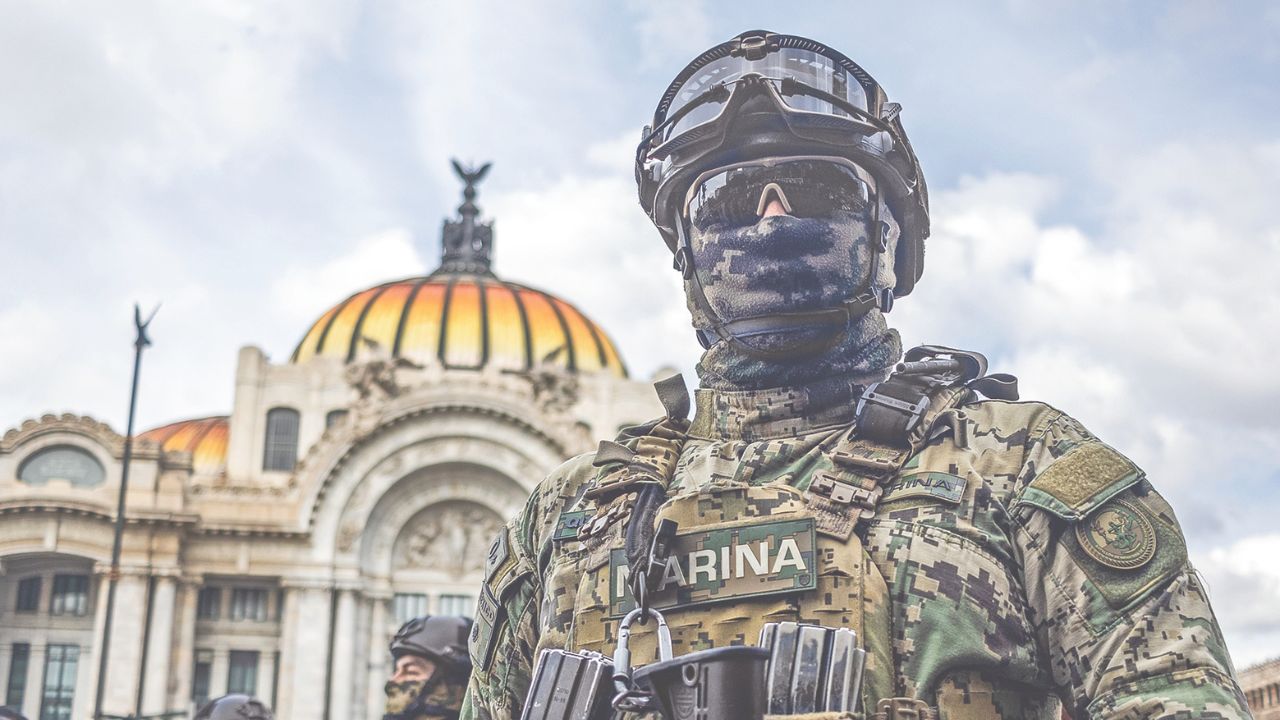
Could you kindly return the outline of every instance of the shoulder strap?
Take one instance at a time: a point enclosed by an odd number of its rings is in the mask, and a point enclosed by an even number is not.
[[[887,380],[867,386],[856,405],[854,429],[830,451],[831,460],[857,479],[852,481],[818,473],[810,484],[810,496],[821,521],[825,518],[834,534],[846,537],[860,524],[873,517],[886,481],[895,476],[932,435],[934,426],[946,411],[972,401],[978,392],[999,399],[1017,399],[1016,379],[1008,375],[986,375],[987,359],[978,353],[936,346],[921,346],[908,351]]]
[[[1005,374],[986,375],[987,361],[983,354],[939,346],[919,346],[908,351],[888,379],[871,385],[864,391],[855,410],[856,436],[897,447],[916,447],[926,440],[934,424],[944,412],[973,400],[978,392],[992,399],[1016,400],[1018,396],[1016,377]]]
[[[636,491],[643,484],[659,485],[665,490],[675,472],[675,467],[687,437],[690,401],[682,376],[676,375],[654,384],[666,412],[664,417],[653,423],[646,425],[642,434],[619,437],[622,442],[605,440],[600,443],[593,464],[599,469],[596,479],[584,494],[602,503],[620,494]]]

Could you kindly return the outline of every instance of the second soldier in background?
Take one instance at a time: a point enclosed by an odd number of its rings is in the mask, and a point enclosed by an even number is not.
[[[455,720],[457,716],[471,667],[467,652],[467,638],[472,625],[469,618],[449,616],[424,616],[409,620],[398,630],[389,647],[394,662],[393,675],[385,685],[386,701],[384,720]]]

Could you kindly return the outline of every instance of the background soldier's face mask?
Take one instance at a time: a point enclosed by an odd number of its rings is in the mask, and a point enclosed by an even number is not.
[[[826,160],[794,160],[769,164],[755,164],[703,174],[688,193],[685,208],[693,265],[709,307],[724,321],[759,316],[828,309],[840,306],[866,281],[872,256],[873,223],[884,220],[889,230],[881,230],[887,246],[896,240],[896,228],[889,227],[890,215],[872,206],[878,202],[871,177],[859,168]],[[812,346],[815,341],[847,330],[830,324],[765,330],[738,336],[752,349],[774,352],[793,346]],[[689,294],[691,278],[685,280],[695,327],[707,331],[715,322]],[[891,271],[886,267],[873,284],[877,287],[892,287]],[[888,248],[880,257],[893,257]]]
[[[391,716],[402,716],[406,711],[422,693],[428,681],[424,679],[398,682],[388,681],[383,688],[386,695],[385,714]]]

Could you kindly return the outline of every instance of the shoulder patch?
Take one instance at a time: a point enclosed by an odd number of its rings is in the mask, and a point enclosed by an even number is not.
[[[487,553],[485,569],[485,582],[493,581],[496,571],[504,565],[510,556],[510,549],[508,543],[508,529],[504,526],[495,537]]]
[[[1137,483],[1143,476],[1142,471],[1127,458],[1102,442],[1090,440],[1071,447],[1036,476],[1023,493],[1021,501],[1040,507],[1066,519],[1078,520],[1122,491]]]
[[[1155,556],[1158,542],[1154,527],[1144,511],[1129,501],[1122,499],[1113,499],[1088,518],[1077,523],[1075,527],[1075,534],[1082,550],[1099,563],[1118,570],[1136,570],[1147,564]]]

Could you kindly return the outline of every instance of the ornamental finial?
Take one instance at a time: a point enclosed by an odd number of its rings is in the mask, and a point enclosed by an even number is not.
[[[486,163],[479,167],[466,168],[455,159],[451,161],[454,171],[465,184],[463,191],[463,202],[458,208],[459,220],[445,220],[442,231],[442,262],[436,273],[463,273],[493,275],[490,268],[493,242],[493,222],[483,223],[476,221],[481,211],[474,201],[477,194],[476,186],[490,170],[492,163]]]

